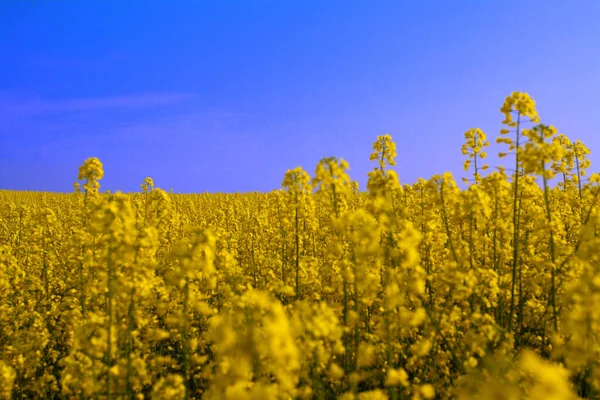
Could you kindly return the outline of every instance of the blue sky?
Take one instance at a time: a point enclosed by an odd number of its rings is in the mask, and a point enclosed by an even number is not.
[[[398,145],[398,172],[403,183],[449,170],[461,178],[463,132],[472,127],[481,127],[493,141],[498,134],[502,117],[498,109],[511,91],[528,91],[536,101],[543,123],[553,124],[573,140],[580,139],[592,149],[593,170],[599,170],[600,134],[597,121],[600,111],[600,2],[595,0],[459,1],[247,0],[243,1],[157,0],[1,0],[0,5],[0,189],[71,191],[78,167],[86,157],[97,156],[104,163],[105,173],[101,189],[136,191],[146,175],[154,178],[157,186],[177,192],[267,191],[280,187],[285,171],[300,165],[312,174],[321,157],[340,156],[350,162],[350,175],[364,186],[367,172],[375,166],[369,160],[372,143],[379,134],[390,133]],[[491,154],[503,148],[493,144]]]

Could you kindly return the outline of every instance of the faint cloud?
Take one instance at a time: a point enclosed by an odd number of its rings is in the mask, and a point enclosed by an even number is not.
[[[80,70],[97,67],[101,67],[103,65],[122,61],[128,58],[127,54],[120,52],[110,52],[99,55],[95,54],[91,57],[84,58],[82,57],[52,57],[41,55],[35,52],[28,51],[25,49],[17,49],[13,52],[7,53],[0,53],[0,61],[8,63],[29,65],[38,67],[68,69],[80,69]]]
[[[183,93],[145,93],[136,95],[120,96],[98,97],[92,97],[58,100],[49,100],[41,98],[29,98],[17,97],[0,93],[0,115],[19,116],[26,116],[74,112],[97,111],[111,109],[139,109],[157,107],[183,102],[194,98],[195,94]]]

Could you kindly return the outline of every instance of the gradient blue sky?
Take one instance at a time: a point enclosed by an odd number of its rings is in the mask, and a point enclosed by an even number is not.
[[[510,91],[528,91],[536,101],[543,123],[553,124],[573,139],[580,139],[592,149],[593,169],[598,170],[600,146],[600,1],[491,1],[404,1],[248,0],[244,1],[124,0],[1,0],[0,5],[0,189],[71,191],[78,167],[87,156],[99,157],[106,170],[101,189],[137,191],[144,177],[152,176],[159,187],[177,192],[234,191],[268,191],[279,187],[286,170],[301,165],[312,174],[320,158],[334,155],[350,161],[351,176],[364,186],[367,172],[374,166],[369,160],[371,145],[378,134],[390,133],[398,144],[398,172],[403,183],[448,170],[461,177],[463,133],[471,127],[481,127],[493,140],[498,134],[502,117],[498,109]],[[491,153],[501,150],[494,144]]]

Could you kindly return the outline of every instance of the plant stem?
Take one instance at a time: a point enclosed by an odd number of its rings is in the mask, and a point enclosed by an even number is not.
[[[513,207],[513,262],[512,269],[511,292],[510,306],[508,326],[508,330],[512,331],[514,309],[516,274],[518,261],[519,227],[518,213],[519,165],[520,129],[520,119],[521,113],[519,112],[517,117],[516,138],[515,161],[515,175],[514,184]]]

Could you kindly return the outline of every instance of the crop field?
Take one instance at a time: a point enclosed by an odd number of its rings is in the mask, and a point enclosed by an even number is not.
[[[600,175],[592,173],[586,146],[559,133],[553,126],[540,123],[533,98],[516,91],[505,99],[497,118],[504,128],[496,135],[473,127],[464,134],[465,183],[457,183],[449,172],[411,183],[401,182],[395,170],[396,145],[389,134],[376,137],[371,156],[373,166],[365,189],[350,178],[347,161],[333,157],[322,159],[311,173],[300,167],[282,173],[282,189],[267,193],[174,194],[155,187],[152,178],[144,179],[139,193],[102,192],[103,164],[95,157],[82,163],[74,193],[0,191],[0,398],[11,399],[373,399],[599,399],[600,391]],[[505,157],[506,168],[485,165],[491,151]]]

